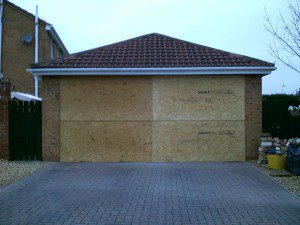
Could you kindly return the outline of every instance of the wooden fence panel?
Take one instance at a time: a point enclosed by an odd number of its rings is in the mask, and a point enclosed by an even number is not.
[[[24,101],[12,100],[9,104],[9,160],[42,160],[42,102],[36,101],[32,101],[28,102]]]

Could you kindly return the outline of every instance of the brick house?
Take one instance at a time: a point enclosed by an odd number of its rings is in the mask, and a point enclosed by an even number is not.
[[[0,158],[8,159],[8,103],[10,96],[10,91],[15,91],[34,94],[35,84],[34,79],[30,73],[26,72],[26,70],[35,60],[35,16],[12,3],[6,0],[0,0],[0,12],[2,16],[0,23],[1,24],[0,28],[1,37],[0,42],[1,46],[0,57]],[[38,34],[39,38],[38,44],[39,54],[39,62],[47,61],[68,54],[67,50],[57,33],[52,25],[43,20],[39,19],[38,24],[39,30]]]
[[[28,71],[34,75],[42,77],[43,86],[41,92],[46,92],[43,99],[43,156],[44,160],[116,162],[129,161],[243,161],[256,155],[258,144],[258,138],[261,132],[261,78],[275,69],[274,64],[260,60],[215,49],[154,33],[110,45],[66,56],[59,59],[34,65]]]
[[[1,56],[2,62],[2,69],[0,72],[3,76],[3,81],[10,82],[12,90],[32,94],[34,94],[34,80],[31,74],[25,71],[34,62],[35,54],[35,16],[12,3],[6,0],[3,1],[2,30],[2,52]],[[39,62],[46,61],[68,54],[67,50],[57,33],[52,25],[43,20],[39,19],[38,23],[39,25]]]

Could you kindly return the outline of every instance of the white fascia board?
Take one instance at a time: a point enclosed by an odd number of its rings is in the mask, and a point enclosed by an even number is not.
[[[53,26],[54,25],[48,24],[46,25],[46,29],[49,33],[52,39],[59,47],[67,56],[69,53],[67,49],[57,33]]]
[[[176,68],[59,68],[27,69],[27,73],[28,72],[35,76],[65,76],[69,75],[73,76],[80,75],[133,75],[220,75],[224,74],[229,75],[237,74],[242,75],[252,75],[250,74],[265,75],[269,74],[277,67],[186,67],[178,68],[180,67]]]

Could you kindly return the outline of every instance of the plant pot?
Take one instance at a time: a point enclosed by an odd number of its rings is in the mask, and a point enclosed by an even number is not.
[[[298,111],[290,111],[290,115],[293,116],[300,116],[300,111],[296,110]]]
[[[274,169],[284,169],[285,165],[285,156],[283,155],[273,155],[267,154],[267,156],[268,164],[269,168]]]

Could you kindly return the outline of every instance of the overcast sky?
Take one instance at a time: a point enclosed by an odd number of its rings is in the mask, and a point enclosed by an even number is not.
[[[242,54],[276,63],[277,70],[270,75],[263,78],[263,93],[267,94],[274,93],[281,93],[283,88],[283,93],[292,93],[300,88],[300,75],[293,71],[276,60],[269,53],[268,47],[272,42],[272,37],[264,28],[265,7],[272,20],[276,23],[280,10],[285,18],[289,18],[288,0],[162,0],[50,0],[9,0],[30,12],[35,13],[35,5],[39,4],[39,17],[54,25],[55,28],[68,49],[72,53],[93,48],[153,32],[164,34],[192,42],[236,53]]]

